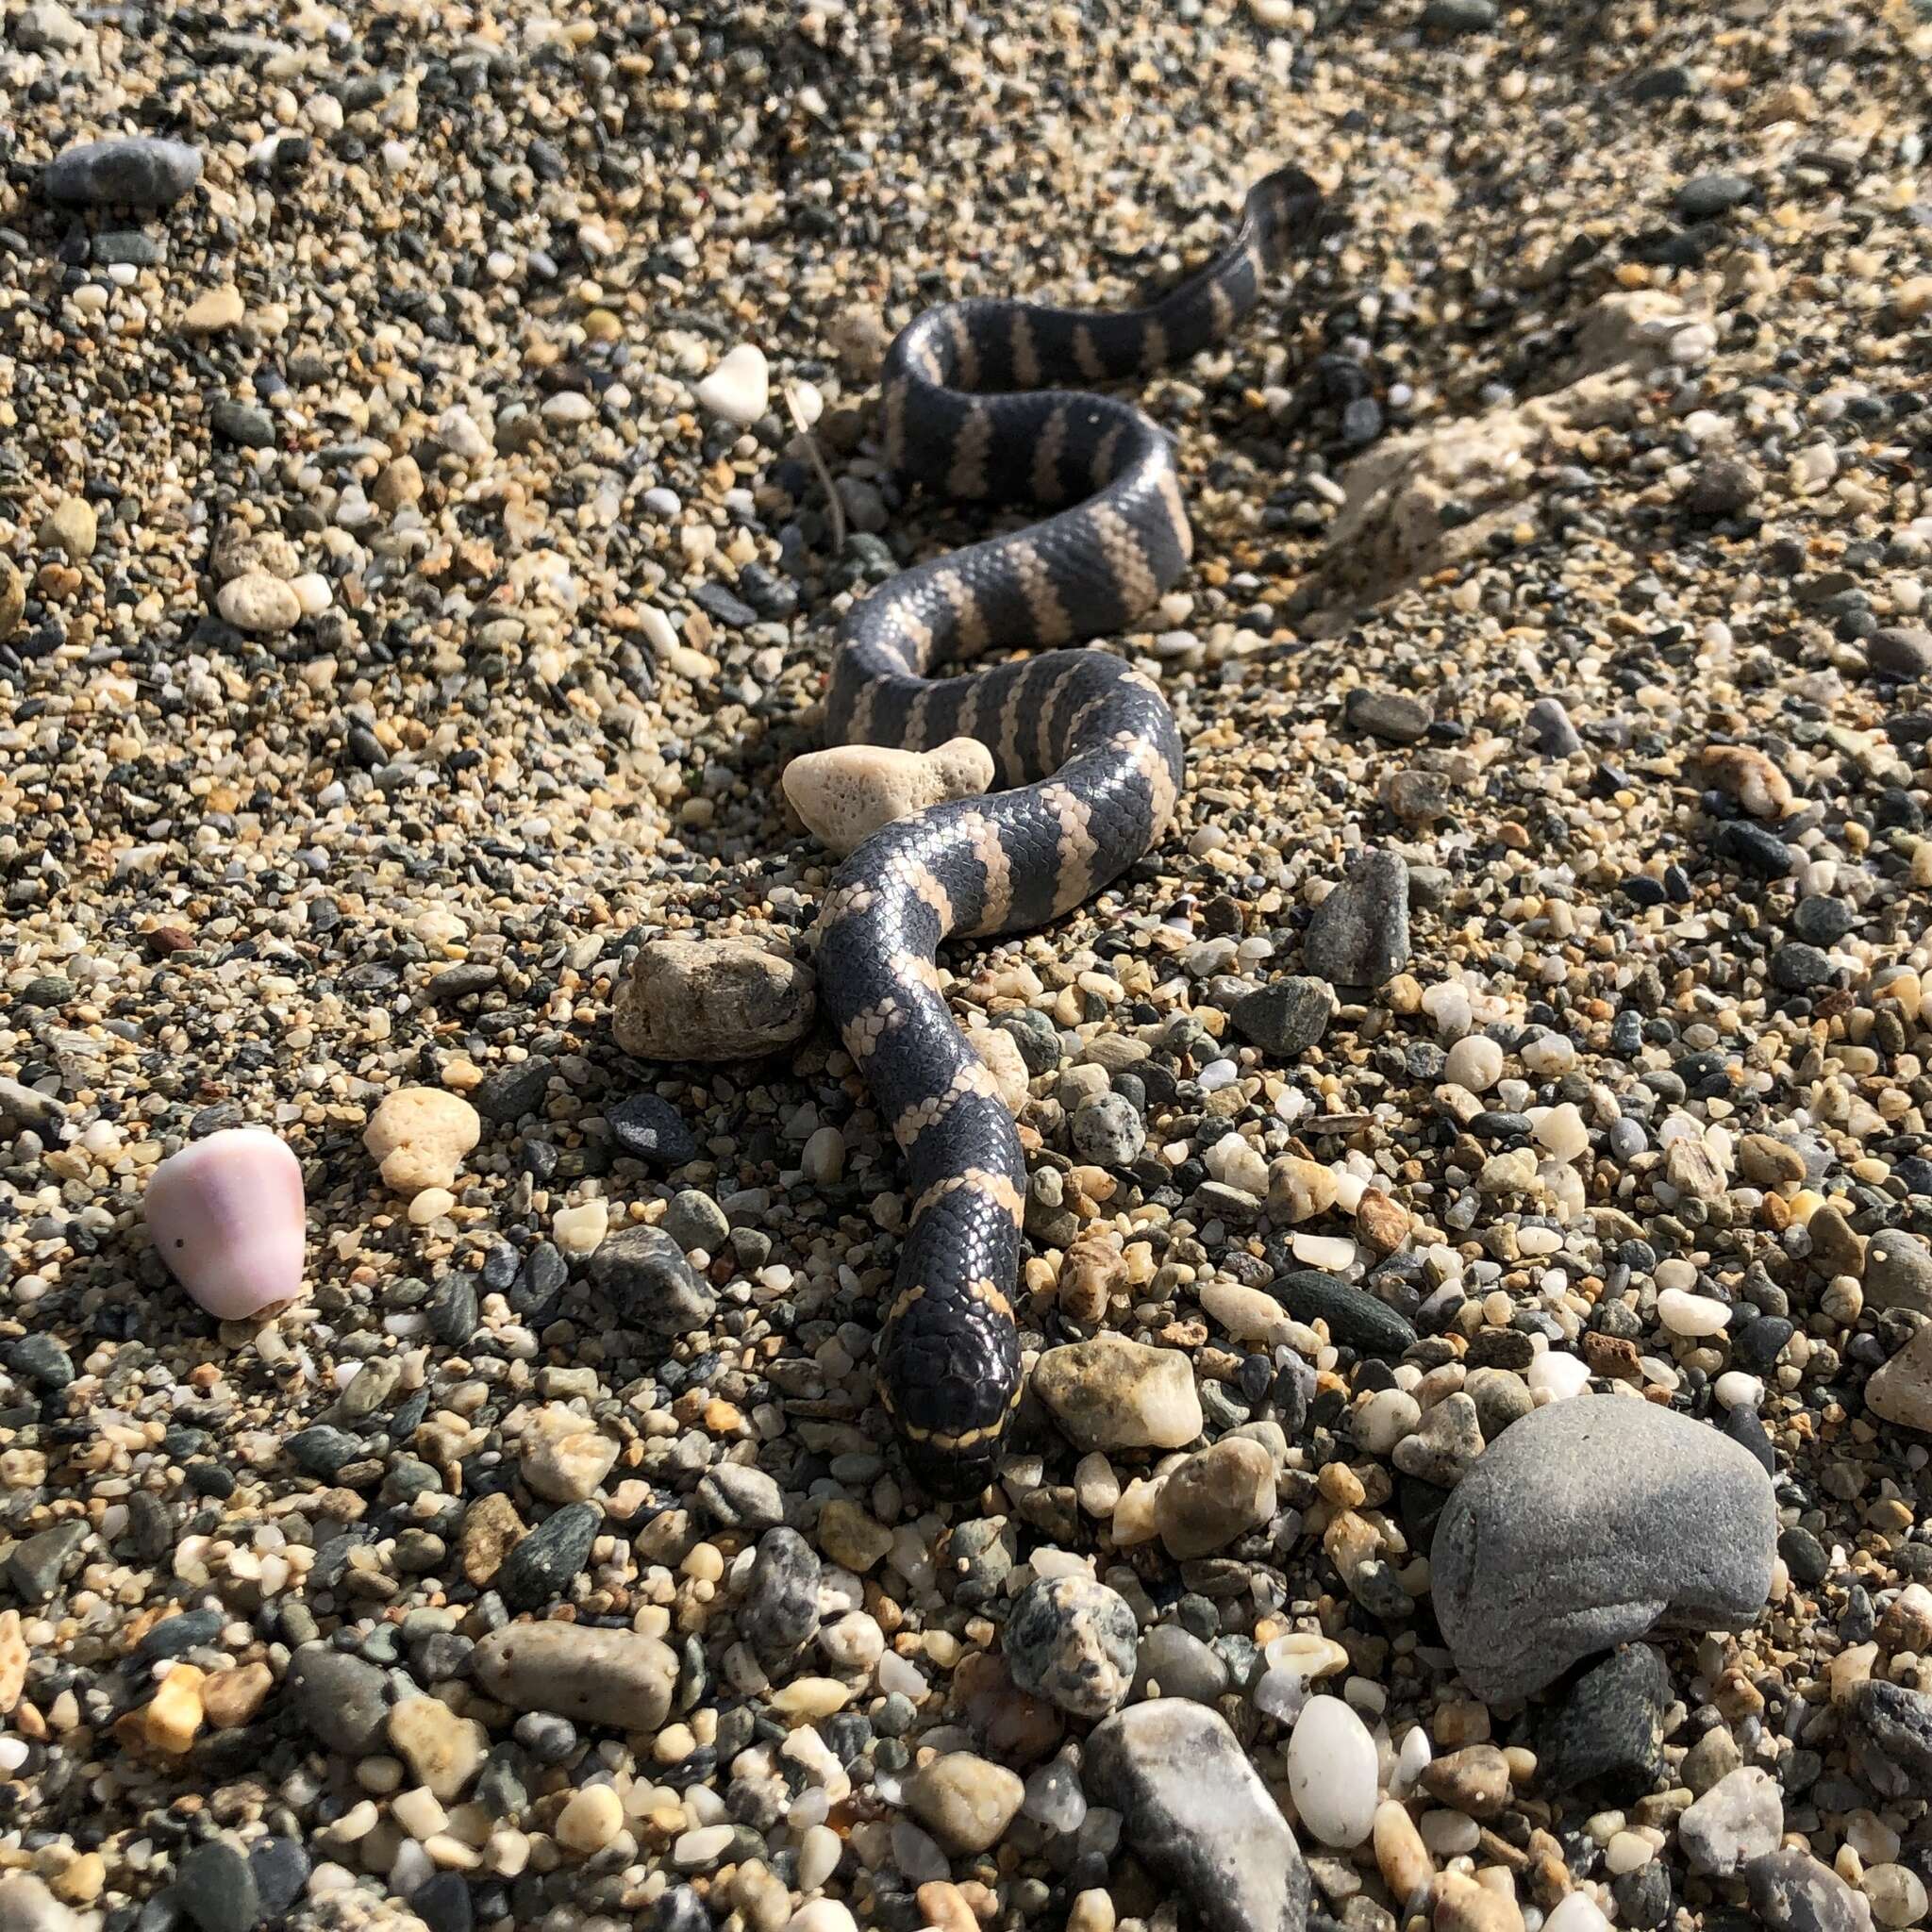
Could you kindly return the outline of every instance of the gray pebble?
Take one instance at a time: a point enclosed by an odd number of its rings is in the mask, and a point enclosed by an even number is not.
[[[295,1714],[311,1735],[327,1747],[360,1758],[380,1748],[388,1715],[388,1677],[381,1669],[358,1657],[325,1645],[308,1644],[297,1650],[291,1659],[286,1682]]]
[[[1409,956],[1407,863],[1399,854],[1378,849],[1361,856],[1348,879],[1333,890],[1314,911],[1305,939],[1305,958],[1309,971],[1331,985],[1375,987],[1402,969]]]
[[[1108,1587],[1082,1576],[1038,1578],[1016,1597],[1003,1637],[1005,1655],[1015,1683],[1075,1716],[1091,1719],[1105,1718],[1124,1701],[1135,1675],[1138,1631],[1133,1611],[1124,1599]]]
[[[200,178],[204,162],[198,150],[181,142],[150,137],[92,141],[67,148],[48,167],[42,181],[49,200],[93,205],[113,204],[166,208],[189,192]]]
[[[663,1227],[629,1225],[607,1236],[596,1250],[590,1266],[592,1284],[608,1300],[625,1325],[669,1339],[705,1326],[716,1305],[716,1291],[691,1267],[680,1241]]]

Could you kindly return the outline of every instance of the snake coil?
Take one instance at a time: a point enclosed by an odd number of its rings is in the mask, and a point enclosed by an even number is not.
[[[880,1341],[879,1387],[917,1474],[940,1493],[966,1494],[984,1483],[1022,1391],[1020,1349],[1012,1307],[1027,1175],[1013,1120],[941,996],[934,960],[946,939],[1023,931],[1073,910],[1146,853],[1167,825],[1184,777],[1176,724],[1157,684],[1112,655],[1062,649],[944,679],[930,675],[944,658],[1005,647],[1069,645],[1125,627],[1182,574],[1192,545],[1169,438],[1130,403],[1071,387],[1119,380],[1191,356],[1224,335],[1250,308],[1320,204],[1313,181],[1288,168],[1256,184],[1227,249],[1158,303],[1129,312],[1084,312],[1008,300],[964,300],[922,312],[893,341],[883,370],[884,452],[896,472],[955,499],[1065,507],[1041,522],[897,575],[849,610],[838,631],[827,707],[828,741],[927,750],[958,736],[976,738],[993,753],[995,791],[919,812],[873,834],[839,868],[816,927],[822,995],[905,1156],[915,1201]]]

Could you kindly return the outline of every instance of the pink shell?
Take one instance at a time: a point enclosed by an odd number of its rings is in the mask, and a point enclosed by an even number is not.
[[[210,1314],[225,1320],[247,1318],[302,1293],[305,1257],[305,1201],[301,1168],[293,1153],[266,1128],[239,1128],[220,1131],[180,1150],[158,1166],[146,1190],[145,1211],[151,1241],[192,1298]]]

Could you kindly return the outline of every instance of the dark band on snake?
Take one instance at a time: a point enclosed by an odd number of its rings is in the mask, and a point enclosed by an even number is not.
[[[1012,1306],[1027,1174],[1015,1123],[941,996],[933,960],[947,938],[1021,931],[1073,910],[1149,851],[1171,819],[1184,774],[1179,731],[1158,685],[1113,655],[1059,649],[951,678],[931,675],[945,658],[991,649],[1074,644],[1128,626],[1182,574],[1192,544],[1169,437],[1130,403],[1070,387],[1121,380],[1192,355],[1224,335],[1253,305],[1320,205],[1314,183],[1289,168],[1254,186],[1229,247],[1161,301],[1137,311],[1082,312],[1006,300],[967,300],[923,312],[893,341],[883,374],[885,455],[897,473],[952,498],[1056,508],[1046,520],[898,575],[852,608],[840,626],[827,708],[828,741],[925,749],[965,735],[991,750],[996,791],[920,812],[874,833],[841,864],[817,924],[821,987],[835,1022],[905,1155],[914,1206],[880,1342],[879,1387],[916,1471],[935,1491],[962,1494],[983,1484],[1022,1393],[1020,1345]]]

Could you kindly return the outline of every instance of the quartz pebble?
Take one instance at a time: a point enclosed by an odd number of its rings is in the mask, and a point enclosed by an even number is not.
[[[1325,1843],[1346,1849],[1364,1842],[1374,1827],[1377,1802],[1377,1763],[1374,1742],[1359,1717],[1343,1700],[1321,1694],[1309,1699],[1296,1719],[1287,1756],[1288,1777],[1297,1812],[1304,1825]]]
[[[767,412],[771,378],[765,356],[756,345],[745,343],[732,348],[695,388],[696,398],[704,408],[738,426],[749,426]]]

